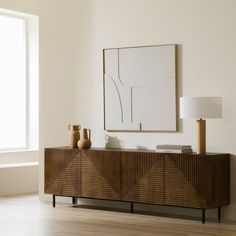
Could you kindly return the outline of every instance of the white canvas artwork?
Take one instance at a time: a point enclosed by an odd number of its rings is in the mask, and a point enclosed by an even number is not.
[[[105,130],[110,131],[176,131],[176,54],[176,45],[166,45],[162,46],[154,46],[138,47],[103,49],[104,57],[104,122]]]

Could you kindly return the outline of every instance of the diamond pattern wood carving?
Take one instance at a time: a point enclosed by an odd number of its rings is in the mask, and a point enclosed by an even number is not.
[[[83,150],[64,148],[49,148],[45,150],[45,193],[61,196],[82,197],[101,199],[119,200],[133,202],[180,206],[204,209],[217,207],[229,204],[230,179],[230,154],[211,154],[207,155],[187,154],[175,154],[159,153],[147,151],[140,151],[116,149],[117,150],[99,149]]]
[[[52,153],[50,153],[50,150],[46,150],[45,156],[49,156],[50,155],[50,159],[45,160],[46,163],[45,168],[45,193],[52,193],[55,195],[72,196],[76,196],[81,195],[81,154],[78,152],[70,150],[63,151],[63,156],[61,151],[57,151]]]
[[[210,166],[203,163],[210,160],[206,158],[197,159],[194,157],[187,158],[176,156],[178,157],[167,157],[165,165],[166,165],[165,177],[166,181],[165,196],[166,196],[165,200],[166,204],[171,205],[176,205],[196,207],[202,206],[202,208],[207,207],[210,199],[209,194],[212,192],[207,190],[208,186],[212,186],[209,183],[211,174],[211,170],[209,167],[208,171],[204,169]],[[192,166],[194,166],[194,171],[193,173]],[[201,168],[201,171],[198,169]]]
[[[121,159],[122,174],[121,175],[122,182],[121,183],[122,186],[121,197],[122,200],[138,202],[143,202],[160,204],[164,204],[164,157],[160,155],[158,156],[152,153],[140,153],[130,152],[128,154],[123,152]]]
[[[224,206],[229,200],[229,161],[221,161],[227,157],[227,155],[223,156],[224,155],[204,156],[200,156],[196,154],[188,155],[189,154],[184,155],[172,154],[170,155],[166,154],[165,163],[165,204],[198,208],[213,208],[218,207],[223,204]],[[226,191],[219,191],[216,195],[216,189],[221,185]],[[226,171],[226,175],[222,175],[222,170]],[[221,165],[222,169],[219,169]]]
[[[119,152],[113,152],[109,151],[105,152],[99,151],[88,151],[85,153],[83,153],[82,160],[82,177],[83,175],[82,182],[82,192],[84,197],[96,198],[107,199],[119,200],[120,196],[120,181],[119,183],[120,175],[120,163]]]

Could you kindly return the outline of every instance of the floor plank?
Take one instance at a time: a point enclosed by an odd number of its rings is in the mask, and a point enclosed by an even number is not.
[[[40,202],[37,196],[18,196],[16,197],[0,198],[0,235],[3,236],[86,236],[150,236],[158,235],[165,236],[195,236],[199,235],[204,236],[219,236],[224,235],[231,236],[236,236],[236,225],[232,222],[208,222],[204,225],[199,221],[195,221],[187,219],[182,219],[156,216],[139,214],[132,214],[123,212],[99,210],[93,209],[74,207],[68,204],[63,204],[57,203],[56,208],[52,208],[51,203],[47,202]]]

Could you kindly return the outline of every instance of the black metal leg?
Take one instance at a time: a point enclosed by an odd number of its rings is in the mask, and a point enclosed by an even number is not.
[[[221,221],[221,207],[218,207],[218,221]]]
[[[53,205],[54,209],[56,205],[56,197],[57,196],[53,195]]]
[[[130,212],[133,213],[133,202],[131,202],[131,207]]]
[[[77,198],[76,197],[72,197],[72,203],[73,205],[77,204]]]
[[[205,224],[205,209],[202,209],[202,223]]]

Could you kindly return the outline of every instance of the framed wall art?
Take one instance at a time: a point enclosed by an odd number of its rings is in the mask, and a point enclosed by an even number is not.
[[[135,47],[103,49],[104,74],[103,78],[104,92],[104,128],[108,131],[166,131],[172,132],[176,130],[176,62],[176,45],[163,45],[159,46],[153,46]]]

